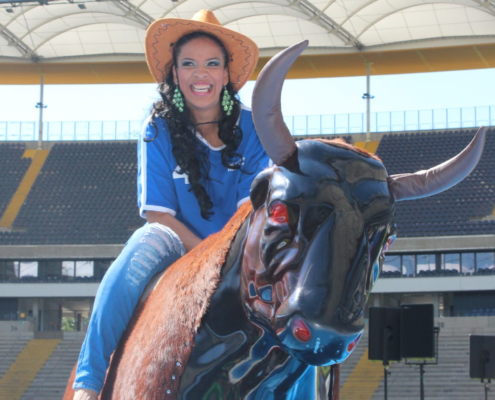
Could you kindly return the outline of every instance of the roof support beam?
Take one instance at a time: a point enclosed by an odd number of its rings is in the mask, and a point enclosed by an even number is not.
[[[131,3],[126,0],[118,0],[110,2],[114,4],[119,8],[125,12],[125,17],[134,19],[142,25],[146,29],[154,20],[153,18]]]
[[[495,0],[473,0],[481,6],[485,8],[490,14],[495,15]]]
[[[17,8],[18,6],[16,8],[16,12],[14,16],[5,24],[5,27],[8,27],[10,23],[14,22],[15,21],[19,18],[24,15],[28,12],[38,6],[36,5],[34,6],[26,6],[22,7],[21,5],[21,12],[18,12]]]
[[[33,50],[19,38],[4,26],[0,24],[0,35],[4,36],[8,40],[9,45],[13,46],[18,49],[21,53],[23,58],[30,58],[33,62],[37,62],[39,59],[39,57],[35,51]]]
[[[296,0],[289,3],[289,6],[300,11],[309,17],[309,20],[322,27],[329,32],[340,38],[346,45],[350,45],[361,51],[365,47],[358,39],[343,28],[336,22],[329,17],[307,0]]]

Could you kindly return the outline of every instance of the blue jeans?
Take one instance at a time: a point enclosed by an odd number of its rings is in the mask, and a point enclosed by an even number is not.
[[[97,292],[87,333],[81,349],[73,388],[85,388],[100,392],[103,386],[110,358],[120,339],[145,288],[153,276],[164,270],[178,259],[185,254],[185,250],[178,236],[170,228],[154,223],[145,225],[136,231],[128,241],[121,253],[108,270],[103,279]]]

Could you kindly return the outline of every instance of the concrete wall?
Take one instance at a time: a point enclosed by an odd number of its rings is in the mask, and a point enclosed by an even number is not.
[[[63,259],[67,260],[80,259],[109,259],[116,258],[122,250],[123,244],[121,245],[37,245],[15,246],[6,245],[0,246],[0,259],[7,260],[31,260],[54,259]]]
[[[428,252],[453,251],[472,250],[495,250],[495,235],[474,235],[472,236],[455,236],[433,237],[401,238],[397,238],[391,247],[387,254],[401,253]]]
[[[15,335],[26,332],[34,332],[34,323],[27,321],[0,321],[0,333],[3,337],[6,334]]]
[[[461,317],[439,318],[435,318],[435,326],[439,326],[441,328],[456,329],[471,329],[479,334],[483,334],[483,328],[489,330],[492,332],[495,327],[495,317],[479,316],[481,317]],[[490,335],[493,335],[491,332]]]
[[[382,293],[411,293],[446,292],[469,291],[474,291],[495,290],[495,275],[489,276],[468,276],[446,277],[431,277],[399,278],[379,278],[376,283],[372,291],[373,294]]]
[[[43,298],[62,297],[66,298],[83,297],[95,297],[99,284],[100,283],[0,283],[0,297],[22,298],[26,297],[31,298]]]
[[[112,245],[37,245],[15,246],[0,246],[0,259],[9,260],[73,259],[109,259],[116,258],[120,253],[124,244]],[[453,251],[470,250],[495,250],[495,235],[476,235],[472,236],[421,237],[417,238],[397,238],[389,251],[390,254],[398,253],[419,252]]]

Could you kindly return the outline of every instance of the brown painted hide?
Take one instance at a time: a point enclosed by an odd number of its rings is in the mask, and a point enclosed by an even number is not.
[[[113,356],[104,387],[100,399],[141,400],[175,399],[181,376],[191,353],[195,334],[208,307],[210,298],[218,284],[222,267],[236,233],[251,211],[251,203],[248,202],[241,206],[222,231],[210,236],[194,249],[168,268],[146,300],[137,307],[129,324]],[[75,375],[74,370],[63,400],[72,400],[74,393],[72,386]]]

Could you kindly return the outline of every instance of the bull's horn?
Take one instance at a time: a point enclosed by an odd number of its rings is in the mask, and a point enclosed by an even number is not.
[[[452,187],[467,177],[476,166],[481,157],[484,146],[486,131],[486,127],[481,127],[471,142],[461,153],[449,160],[441,164],[426,170],[419,171],[415,173],[393,175],[388,178],[389,187],[396,201],[411,200],[429,196],[439,193]]]
[[[290,68],[296,59],[305,49],[309,45],[307,40],[286,49],[275,56],[268,62],[259,74],[253,93],[252,104],[253,119],[261,142],[265,150],[268,155],[276,165],[282,165],[293,154],[296,149],[296,145],[283,119],[281,108],[281,97],[282,87],[286,76]]]

